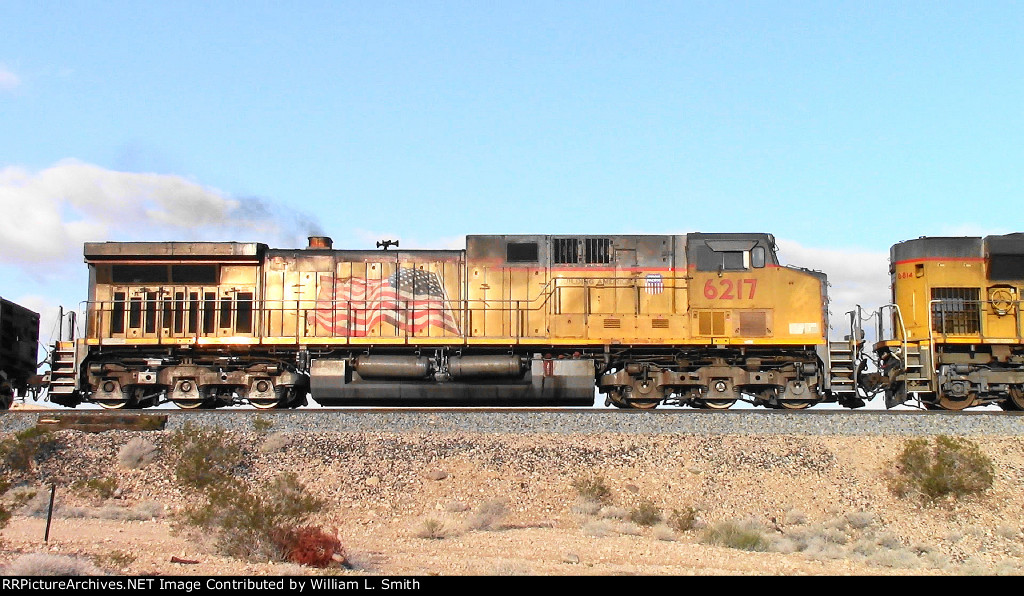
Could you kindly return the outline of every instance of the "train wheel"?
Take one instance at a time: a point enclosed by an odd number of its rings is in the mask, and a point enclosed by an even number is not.
[[[198,409],[202,407],[205,401],[201,399],[180,399],[178,400],[173,400],[173,403],[179,408],[188,410],[193,409]]]
[[[276,398],[268,398],[264,399],[249,399],[249,404],[258,409],[268,410],[281,407],[282,401]]]
[[[633,385],[623,392],[621,398],[629,408],[636,409],[654,409],[664,398],[663,390],[658,388],[653,382],[636,379]]]
[[[112,410],[129,408],[130,401],[125,400],[97,400],[96,403],[103,408]]]
[[[122,391],[122,399],[115,399],[95,400],[95,402],[103,408],[112,410],[123,409],[133,409],[139,406],[135,398],[133,389],[127,389]]]
[[[736,403],[736,400],[710,400],[704,399],[695,401],[695,406],[702,409],[724,410],[729,408]]]
[[[960,411],[972,405],[975,401],[975,397],[972,393],[964,397],[953,397],[940,393],[938,397],[938,406],[942,409],[952,411]]]
[[[614,390],[608,391],[605,405],[611,405],[620,409],[626,409],[630,407],[623,395],[625,393],[620,389],[618,390]]]
[[[802,410],[807,408],[817,402],[809,401],[781,400],[779,403],[779,408],[789,410]]]
[[[647,400],[631,399],[627,401],[627,403],[629,408],[638,409],[642,409],[647,410],[656,408],[660,400]]]
[[[1014,385],[1010,385],[1008,392],[1008,398],[998,403],[1001,409],[1008,411],[1024,411],[1024,386]]]
[[[2,387],[0,387],[0,410],[7,410],[12,407],[15,397],[13,388],[8,383],[4,383]]]
[[[108,410],[123,410],[127,409],[131,410],[135,408],[135,400],[130,397],[125,397],[121,399],[96,399],[96,403],[98,403],[99,407]]]

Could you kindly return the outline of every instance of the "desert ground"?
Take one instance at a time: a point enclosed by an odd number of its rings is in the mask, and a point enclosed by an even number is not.
[[[275,432],[268,429],[229,433],[243,448],[243,462],[233,473],[252,486],[266,486],[283,471],[291,472],[326,505],[308,521],[338,537],[343,547],[344,565],[322,568],[220,553],[213,534],[197,534],[180,523],[181,512],[203,500],[198,492],[176,481],[168,431],[54,432],[51,452],[35,458],[26,472],[8,472],[8,503],[20,494],[23,502],[0,533],[0,564],[6,574],[44,573],[59,563],[76,562],[74,571],[134,576],[223,575],[447,576],[452,575],[969,575],[1020,574],[1024,569],[1024,439],[1017,437],[972,437],[994,464],[993,486],[981,495],[929,502],[892,493],[888,476],[905,437],[632,435],[620,434],[557,435],[541,434]],[[761,537],[755,550],[718,543],[710,536],[722,527],[743,528]],[[134,438],[152,446],[152,461],[127,467],[122,454]],[[102,497],[81,487],[89,478],[103,478],[117,488]],[[55,514],[44,542],[49,486],[55,486]],[[580,490],[588,483],[608,489],[601,503]]]

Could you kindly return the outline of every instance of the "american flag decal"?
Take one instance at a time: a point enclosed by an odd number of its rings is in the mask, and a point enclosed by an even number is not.
[[[400,269],[384,280],[358,277],[339,278],[329,275],[321,275],[315,311],[315,320],[318,331],[338,336],[365,337],[380,323],[388,323],[400,330],[415,334],[425,333],[432,334],[430,328],[436,328],[441,333],[460,334],[443,286],[436,273],[413,269]]]

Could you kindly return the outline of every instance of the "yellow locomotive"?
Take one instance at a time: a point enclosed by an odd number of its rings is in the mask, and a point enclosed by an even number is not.
[[[801,408],[826,400],[858,407],[849,349],[829,345],[825,274],[779,264],[771,234],[693,234],[586,236],[518,235],[469,236],[460,250],[381,250],[336,250],[327,237],[312,237],[306,249],[275,249],[259,243],[215,242],[87,242],[84,253],[90,277],[84,336],[58,345],[50,381],[50,400],[70,406],[89,401],[110,408],[148,407],[168,400],[186,409],[246,403],[263,408],[305,405],[307,394],[322,405],[593,405],[596,390],[617,407],[649,408],[664,403],[724,409],[740,399],[768,407]]]
[[[879,373],[860,375],[858,384],[868,392],[884,391],[887,407],[893,407],[915,397],[925,408],[953,410],[996,403],[1005,409],[1024,410],[1024,343],[1021,320],[1021,292],[1024,288],[1024,233],[978,237],[924,237],[895,244],[889,253],[893,303],[877,311],[878,337],[871,354]]]

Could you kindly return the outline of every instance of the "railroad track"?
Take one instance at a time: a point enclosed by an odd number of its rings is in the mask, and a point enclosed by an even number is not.
[[[354,432],[429,433],[467,432],[492,434],[519,433],[562,435],[612,433],[643,435],[667,434],[752,435],[892,435],[912,436],[944,434],[966,436],[977,435],[1024,436],[1024,413],[993,411],[961,412],[922,411],[830,410],[790,412],[775,410],[745,410],[713,411],[684,409],[676,410],[631,411],[588,409],[507,408],[401,409],[374,408],[370,409],[316,409],[272,411],[249,409],[191,411],[175,410],[116,411],[13,410],[0,413],[0,433],[14,432],[35,425],[91,431],[118,429],[135,430],[173,430],[189,423],[240,431],[253,431],[259,426],[271,432]]]

